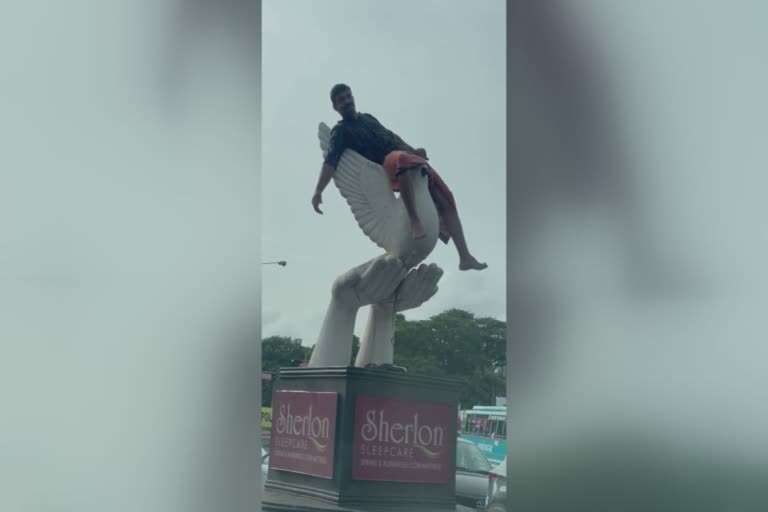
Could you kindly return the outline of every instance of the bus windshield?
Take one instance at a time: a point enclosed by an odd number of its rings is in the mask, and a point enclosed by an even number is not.
[[[462,427],[462,432],[466,434],[495,438],[505,439],[507,430],[506,417],[505,413],[501,411],[487,411],[474,409],[465,412]]]

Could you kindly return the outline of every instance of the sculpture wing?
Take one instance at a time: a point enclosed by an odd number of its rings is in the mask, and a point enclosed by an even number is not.
[[[392,232],[399,227],[393,221],[398,201],[391,189],[388,176],[383,167],[365,158],[355,151],[347,149],[340,159],[333,176],[336,186],[351,208],[354,216],[364,233],[375,243],[386,250],[391,247],[396,233]],[[327,155],[331,130],[326,124],[320,122],[318,134],[323,155]]]

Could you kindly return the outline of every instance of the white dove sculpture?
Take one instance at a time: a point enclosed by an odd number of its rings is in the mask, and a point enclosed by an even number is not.
[[[443,272],[436,264],[422,264],[416,268],[430,253],[436,245],[439,229],[439,218],[428,188],[428,177],[424,166],[405,171],[412,173],[415,208],[427,233],[425,237],[417,240],[413,238],[408,217],[401,198],[395,196],[391,189],[388,176],[383,167],[365,158],[353,150],[346,149],[339,161],[333,176],[335,184],[351,208],[354,216],[364,233],[375,243],[385,250],[384,254],[360,265],[339,276],[333,283],[331,300],[309,363],[309,367],[328,366],[348,366],[351,357],[353,332],[357,312],[362,306],[372,305],[355,364],[359,367],[375,364],[392,364],[394,353],[394,321],[396,312],[417,307],[434,295]],[[327,155],[331,129],[320,122],[318,134],[323,155]]]

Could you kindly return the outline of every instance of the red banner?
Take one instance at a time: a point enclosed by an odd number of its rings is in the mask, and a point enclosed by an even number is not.
[[[337,394],[326,392],[277,391],[273,399],[271,446],[269,464],[269,468],[317,476],[329,479],[333,477],[334,457],[334,445],[337,409]]]
[[[401,482],[447,483],[454,471],[452,455],[455,451],[455,442],[451,433],[455,432],[456,412],[453,406],[435,403],[403,401],[371,396],[358,395],[355,408],[355,429],[353,441],[353,479]]]

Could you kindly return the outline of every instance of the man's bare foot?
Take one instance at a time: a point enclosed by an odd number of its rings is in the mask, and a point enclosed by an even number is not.
[[[426,237],[426,232],[423,226],[420,221],[415,221],[411,223],[411,226],[413,239],[418,240]]]
[[[485,263],[480,263],[477,259],[470,255],[469,257],[462,259],[459,264],[459,270],[465,271],[466,270],[482,270],[489,266]]]

